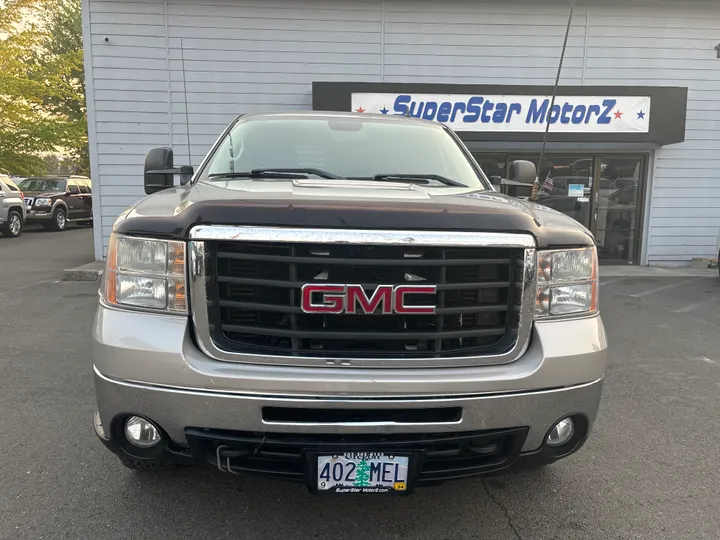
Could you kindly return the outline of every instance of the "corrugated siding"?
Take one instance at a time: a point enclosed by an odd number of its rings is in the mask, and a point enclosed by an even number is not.
[[[720,1],[654,1],[655,9],[648,8],[649,2],[608,6],[596,1],[590,9],[587,57],[586,84],[649,85],[675,85],[688,87],[688,106],[685,143],[660,147],[656,152],[653,188],[650,194],[649,227],[647,233],[647,254],[650,263],[686,261],[695,257],[716,257],[716,240],[720,224],[720,106],[720,61],[714,48],[720,40]]]
[[[154,146],[172,145],[177,165],[189,163],[183,80],[183,55],[185,68],[192,163],[197,166],[220,132],[240,113],[311,108],[311,83],[316,80],[380,81],[382,17],[381,0],[342,2],[327,0],[180,0],[131,2],[123,0],[89,0],[90,8],[98,178],[101,194],[102,257],[106,252],[111,226],[119,212],[143,196],[142,173],[145,151]]]
[[[90,12],[98,179],[100,184],[103,250],[116,214],[143,195],[141,174],[144,154],[152,146],[172,144],[178,165],[188,162],[181,52],[181,40],[185,64],[192,161],[196,166],[219,133],[237,113],[272,110],[310,109],[312,80],[516,84],[552,84],[566,24],[567,1],[471,0],[152,0],[137,2],[122,0],[89,0]],[[689,86],[687,142],[659,149],[656,154],[647,251],[650,262],[675,261],[713,254],[716,233],[720,225],[720,187],[716,172],[720,159],[720,64],[714,49],[720,34],[720,3],[713,0],[594,0],[578,2],[561,80],[562,84]]]
[[[550,84],[554,83],[567,21],[569,2],[463,1],[385,0],[385,82],[400,82],[510,84]],[[585,26],[576,21],[571,30],[561,82],[565,84],[581,84]]]
[[[96,170],[94,174],[94,191],[99,192],[99,210],[95,210],[95,227],[101,226],[101,244],[103,251],[95,257],[105,256],[111,227],[118,214],[145,195],[142,186],[142,173],[145,154],[150,147],[170,145],[171,140],[169,118],[167,54],[166,47],[164,3],[159,1],[125,2],[92,0],[89,4],[90,36],[84,35],[85,43],[91,41],[95,136]]]

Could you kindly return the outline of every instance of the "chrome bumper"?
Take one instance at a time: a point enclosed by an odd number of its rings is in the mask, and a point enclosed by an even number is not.
[[[529,430],[521,452],[533,451],[541,446],[550,428],[560,419],[569,414],[586,415],[591,427],[597,413],[603,383],[603,379],[567,388],[531,392],[436,399],[431,398],[387,399],[308,399],[242,395],[204,390],[174,389],[113,380],[100,373],[96,367],[95,380],[99,411],[103,426],[109,426],[116,415],[130,413],[140,414],[156,421],[175,443],[186,446],[185,428],[194,427],[255,432],[322,434],[327,433],[367,434],[388,433],[432,433],[477,431],[528,426]],[[459,421],[412,424],[385,422],[361,423],[314,423],[265,421],[262,410],[267,407],[318,409],[428,409],[444,407],[460,407],[463,414]]]
[[[47,221],[52,219],[53,215],[52,209],[49,209],[46,211],[27,210],[26,215],[26,220],[41,221]]]
[[[99,306],[94,328],[94,363],[98,407],[103,425],[108,427],[118,414],[137,413],[156,421],[176,443],[185,444],[185,427],[197,427],[247,431],[299,433],[368,433],[453,432],[529,426],[529,432],[522,451],[539,448],[547,431],[561,416],[576,413],[585,415],[592,424],[598,408],[605,369],[607,341],[600,316],[534,323],[529,347],[519,359],[508,364],[453,368],[405,368],[299,367],[224,362],[210,359],[193,344],[190,322],[185,317],[144,314]],[[318,424],[266,422],[261,411],[268,406],[314,408],[419,408],[462,407],[462,419],[451,423],[395,424],[391,422],[356,424]]]

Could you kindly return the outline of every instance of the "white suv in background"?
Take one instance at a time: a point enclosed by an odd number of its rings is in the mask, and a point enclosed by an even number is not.
[[[26,210],[22,193],[16,184],[11,180],[9,176],[0,174],[0,232],[3,236],[14,237],[18,237],[21,233],[26,217]]]

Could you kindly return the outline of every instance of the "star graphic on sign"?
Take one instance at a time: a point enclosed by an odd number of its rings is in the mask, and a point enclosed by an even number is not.
[[[379,111],[384,115],[385,115],[389,112],[387,108],[385,106]]]
[[[623,114],[623,113],[618,110],[614,114],[615,119],[621,119]]]
[[[641,111],[637,113],[638,119],[644,119],[646,114],[644,111]]]
[[[365,111],[366,110],[361,107],[363,106],[360,106],[357,110],[356,108],[356,112],[360,113],[364,113]]]

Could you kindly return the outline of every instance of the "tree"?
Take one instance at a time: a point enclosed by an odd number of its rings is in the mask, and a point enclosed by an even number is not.
[[[82,69],[81,25],[75,20],[80,7],[77,0],[0,0],[0,172],[24,175],[45,173],[43,154],[55,152],[59,149],[66,149],[78,159],[87,154],[87,132],[85,121]]]
[[[63,156],[56,154],[48,154],[43,156],[44,174],[51,175],[68,175],[77,173],[77,165],[75,161],[72,157]]]
[[[357,465],[356,470],[354,486],[359,487],[365,487],[370,486],[370,467],[366,460],[361,460]]]
[[[55,0],[57,5],[47,19],[48,36],[45,42],[45,47],[48,53],[44,62],[47,72],[54,73],[58,86],[55,93],[47,96],[45,101],[46,109],[66,119],[66,139],[63,144],[75,162],[78,173],[89,175],[89,158],[83,56],[81,1],[77,0]]]

